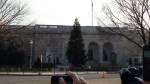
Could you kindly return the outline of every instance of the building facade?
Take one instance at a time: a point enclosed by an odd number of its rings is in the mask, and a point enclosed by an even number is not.
[[[109,31],[104,31],[108,29],[107,28],[96,26],[81,26],[81,30],[83,38],[83,42],[85,47],[85,53],[88,57],[89,58],[86,64],[86,65],[95,67],[106,66],[127,66],[129,63],[129,59],[130,59],[134,62],[140,62],[140,58],[142,54],[141,55],[141,50],[129,41],[119,35],[116,34]],[[59,65],[67,65],[69,64],[67,60],[65,55],[67,46],[70,36],[71,31],[73,27],[72,26],[56,25],[36,25],[34,26],[30,26],[27,28],[25,28],[16,32],[19,39],[20,40],[22,40],[26,46],[26,51],[29,57],[32,56],[32,63],[34,63],[36,61],[37,57],[40,57],[43,63],[54,63],[54,59]],[[31,45],[30,41],[34,42]]]

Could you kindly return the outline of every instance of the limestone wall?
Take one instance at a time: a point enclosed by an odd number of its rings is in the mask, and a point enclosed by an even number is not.
[[[54,59],[59,59],[60,63],[61,64],[65,65],[67,62],[65,54],[67,45],[70,35],[71,29],[72,31],[72,26],[38,26],[40,25],[33,27],[27,32],[25,31],[22,33],[19,32],[19,38],[23,39],[24,41],[28,43],[31,39],[32,40],[34,41],[33,56],[34,54],[33,60],[34,58],[33,62],[39,55],[39,58],[42,54],[42,58],[43,62],[53,62],[54,57],[56,58]],[[104,46],[106,43],[106,47],[107,47],[107,44],[109,44],[108,48],[105,49],[109,49],[106,52],[111,52],[115,53],[116,57],[116,61],[117,65],[128,65],[128,58],[134,56],[140,56],[141,54],[140,50],[133,44],[127,40],[122,37],[115,34],[109,33],[103,31],[99,32],[97,31],[96,27],[85,26],[81,28],[83,36],[84,45],[85,45],[86,54],[88,53],[89,45],[91,44],[96,45],[95,50],[94,52],[96,53],[93,58],[93,59],[95,62],[95,64],[103,65],[107,65],[111,64],[110,60],[114,57],[108,57],[108,60],[110,61],[104,61],[104,51]],[[27,50],[28,51],[30,52],[29,46]],[[109,48],[110,48],[112,49],[110,51]],[[30,53],[27,54],[30,55]],[[133,52],[134,50],[134,54]]]

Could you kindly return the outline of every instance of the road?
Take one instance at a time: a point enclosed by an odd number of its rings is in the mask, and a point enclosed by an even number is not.
[[[50,84],[50,82],[51,76],[16,76],[8,75],[10,76],[6,75],[0,75],[0,84]],[[117,74],[106,74],[105,78],[100,78],[103,77],[99,74],[95,73],[91,73],[87,74],[80,74],[80,76],[83,76],[89,83],[90,84],[121,84],[120,81],[119,75]]]

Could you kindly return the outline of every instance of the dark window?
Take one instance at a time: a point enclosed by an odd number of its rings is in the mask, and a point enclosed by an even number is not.
[[[57,57],[56,59],[56,63],[57,65],[60,64],[59,58]]]
[[[110,56],[111,54],[114,50],[113,51],[113,47],[112,43],[108,42],[106,42],[105,44],[104,42],[103,49],[103,61],[110,61],[110,59],[108,59],[112,56]]]
[[[108,57],[104,49],[103,51],[103,61],[108,61]]]
[[[134,65],[138,65],[138,61],[139,62],[137,57],[136,59],[135,57],[134,61]]]
[[[88,60],[93,60],[93,51],[94,50],[90,49],[88,51]]]
[[[132,62],[132,58],[129,58],[128,62],[129,60],[129,65],[130,65],[134,64]]]

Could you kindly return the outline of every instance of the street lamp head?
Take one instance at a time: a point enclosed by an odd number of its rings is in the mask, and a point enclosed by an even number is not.
[[[30,40],[30,44],[33,44],[33,40]]]

